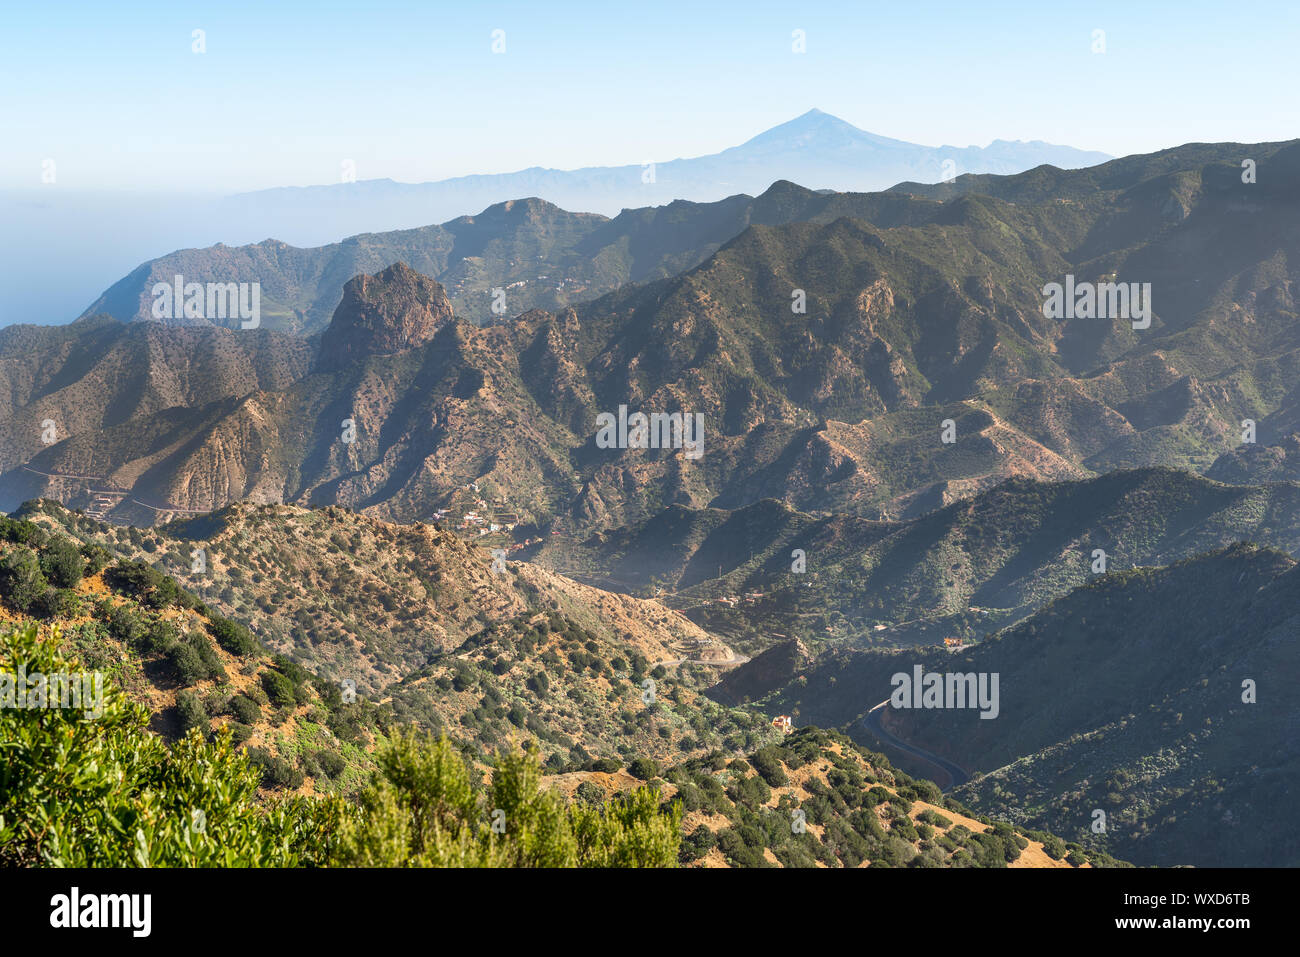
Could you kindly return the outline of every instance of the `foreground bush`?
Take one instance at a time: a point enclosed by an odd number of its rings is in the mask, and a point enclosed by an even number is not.
[[[200,703],[189,695],[179,703],[181,721],[195,726],[173,746],[148,730],[149,713],[105,679],[100,703],[85,701],[82,708],[0,706],[0,866],[111,867],[150,866],[336,866],[675,867],[681,838],[679,807],[663,810],[654,789],[644,789],[599,805],[569,805],[557,794],[540,790],[540,767],[534,752],[498,757],[486,790],[449,741],[399,735],[378,751],[378,769],[355,805],[339,798],[260,800],[257,791],[267,765],[234,748],[228,728],[205,742]],[[43,640],[35,625],[0,632],[0,698],[14,695],[15,675],[80,675],[80,668],[57,651],[58,631]]]
[[[379,769],[361,797],[362,812],[345,828],[343,861],[363,866],[672,867],[677,865],[680,840],[680,809],[675,803],[669,811],[661,810],[656,789],[643,788],[599,805],[565,803],[557,794],[540,789],[541,768],[535,752],[497,757],[487,792],[479,796],[463,758],[445,737],[436,741],[407,735],[396,737],[379,756]]]
[[[285,815],[294,812],[304,824],[316,808],[261,807],[255,799],[259,775],[231,745],[227,733],[208,744],[195,730],[171,747],[148,730],[148,710],[130,702],[108,680],[103,682],[102,712],[95,718],[82,709],[0,707],[0,866],[113,867],[146,866],[292,866],[300,862]],[[0,634],[0,669],[10,686],[20,664],[28,675],[81,674],[77,666],[57,652],[55,641],[40,640],[34,624]]]

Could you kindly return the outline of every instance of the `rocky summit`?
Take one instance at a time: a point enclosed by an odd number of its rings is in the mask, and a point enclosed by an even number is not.
[[[334,370],[371,355],[389,355],[420,346],[431,339],[438,330],[452,318],[452,307],[439,283],[399,262],[374,275],[358,275],[345,285],[342,299],[330,324],[323,333],[317,367],[321,371]]]

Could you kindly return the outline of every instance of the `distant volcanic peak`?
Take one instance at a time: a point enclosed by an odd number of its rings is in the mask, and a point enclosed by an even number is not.
[[[342,299],[322,337],[317,367],[323,369],[336,368],[369,355],[392,354],[420,346],[431,339],[452,317],[452,307],[440,283],[398,262],[373,276],[357,275],[344,286]]]

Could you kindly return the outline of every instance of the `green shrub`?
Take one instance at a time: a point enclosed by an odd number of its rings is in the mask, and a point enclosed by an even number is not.
[[[890,792],[878,785],[869,789],[863,797],[863,803],[867,806],[875,806],[890,800],[891,796]]]
[[[682,863],[690,863],[703,857],[717,844],[717,838],[708,827],[701,825],[682,841],[679,859]]]
[[[640,757],[631,761],[628,765],[628,772],[633,776],[646,782],[659,774],[660,769],[658,763],[648,758]]]
[[[949,827],[952,823],[951,819],[939,814],[935,810],[927,809],[918,814],[918,820],[937,827]]]
[[[767,862],[762,853],[761,849],[750,847],[739,832],[733,827],[720,832],[717,836],[717,846],[727,860],[733,864],[746,867],[763,867],[768,866]]]
[[[261,684],[271,703],[279,707],[289,707],[297,703],[293,685],[287,677],[277,671],[266,669],[261,672],[260,678]]]
[[[726,790],[727,796],[737,803],[753,809],[767,802],[771,797],[771,789],[762,777],[756,775],[751,777],[738,780],[729,785]]]
[[[530,677],[527,682],[527,687],[541,698],[545,698],[549,692],[549,681],[545,672],[540,672]]]
[[[85,566],[84,560],[78,547],[66,538],[55,538],[47,544],[40,557],[41,570],[50,583],[59,588],[73,588],[81,581]]]
[[[301,786],[305,780],[304,775],[283,758],[272,754],[264,749],[253,747],[246,750],[251,765],[261,771],[261,786],[275,789],[282,788],[295,789]]]
[[[333,779],[342,774],[346,767],[346,760],[337,752],[325,749],[314,752],[313,756],[317,764],[326,776]]]
[[[226,681],[227,677],[224,667],[210,640],[205,633],[196,630],[188,633],[184,640],[196,652],[203,664],[206,672],[206,676],[220,682]]]
[[[243,724],[251,726],[260,722],[262,718],[261,709],[257,702],[242,694],[236,694],[231,699],[228,707],[235,719]]]
[[[767,746],[754,753],[752,760],[753,765],[758,772],[770,786],[775,787],[786,785],[789,780],[781,759],[782,749],[776,746]]]
[[[132,647],[145,653],[166,653],[178,642],[179,634],[174,625],[161,619],[145,620],[137,619],[140,627],[132,629],[128,627],[128,632],[131,636],[130,643]],[[118,606],[127,613],[122,617],[123,623],[128,623],[132,614],[128,605]]]
[[[1044,852],[1051,858],[1055,860],[1060,860],[1065,855],[1066,851],[1065,843],[1059,838],[1053,835],[1044,833],[1039,836],[1043,845]]]
[[[84,574],[93,576],[103,570],[113,559],[112,553],[105,547],[96,543],[89,543],[82,546],[80,551],[85,561]]]
[[[898,795],[890,796],[889,802],[891,806],[897,808],[901,813],[905,815],[911,811],[912,803],[908,800]]]
[[[0,561],[0,595],[20,612],[28,612],[45,593],[48,587],[40,568],[40,563],[36,553],[29,548],[19,545],[9,550]]]
[[[34,547],[43,545],[47,537],[42,529],[34,523],[26,520],[18,520],[0,516],[0,537],[11,542]]]
[[[181,683],[188,686],[208,677],[207,669],[199,655],[193,648],[186,644],[177,641],[166,652],[167,661]]]
[[[272,660],[277,669],[283,674],[296,686],[308,681],[312,676],[299,664],[286,656],[277,654],[273,656]]]
[[[254,732],[254,728],[236,722],[229,725],[229,730],[231,734],[231,743],[233,747],[238,747],[251,738]]]
[[[33,604],[30,610],[33,615],[45,620],[61,618],[65,619],[75,617],[80,613],[82,603],[76,592],[66,588],[48,588]]]
[[[580,783],[575,791],[575,798],[582,803],[597,806],[602,805],[606,799],[606,791],[592,781],[585,781]]]
[[[345,863],[367,866],[672,867],[679,861],[680,815],[674,804],[662,809],[655,789],[644,788],[593,807],[582,802],[566,805],[553,791],[543,791],[536,751],[497,756],[487,792],[480,796],[471,782],[466,763],[445,738],[434,741],[398,734],[378,753],[378,768],[359,800],[361,811],[348,833],[343,856]],[[494,833],[493,820],[504,828]]]
[[[189,691],[182,691],[177,696],[176,708],[182,733],[187,733],[192,729],[198,729],[203,737],[207,738],[209,730],[208,714],[198,695]]]
[[[146,623],[135,608],[126,604],[109,607],[100,606],[100,611],[104,614],[109,634],[116,639],[134,648],[146,633]]]
[[[175,580],[143,562],[126,560],[121,560],[106,572],[106,580],[113,588],[135,597],[143,604],[151,608],[160,609],[177,604],[181,591]]]
[[[209,617],[208,628],[213,637],[222,648],[231,654],[242,657],[251,655],[258,650],[258,644],[247,629],[237,623],[215,615]]]

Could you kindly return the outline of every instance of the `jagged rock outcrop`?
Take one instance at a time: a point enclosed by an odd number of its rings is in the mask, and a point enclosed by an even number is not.
[[[323,333],[316,366],[317,371],[332,371],[370,355],[389,355],[420,346],[431,339],[452,317],[452,308],[443,288],[439,283],[399,262],[372,276],[360,275],[346,283],[341,301],[328,328]]]

